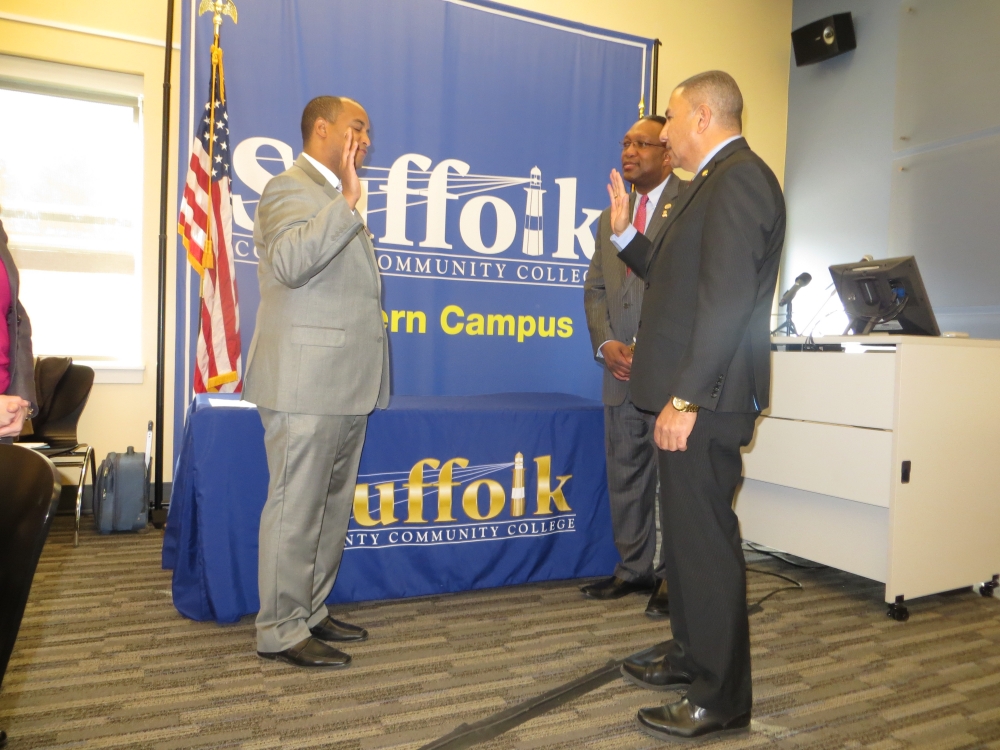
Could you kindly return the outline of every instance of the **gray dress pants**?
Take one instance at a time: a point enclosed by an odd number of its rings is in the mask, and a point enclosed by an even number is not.
[[[367,416],[329,416],[289,413],[258,408],[265,430],[265,445],[270,476],[267,501],[260,522],[258,576],[260,609],[256,622],[258,652],[277,652],[287,649],[310,636],[310,630],[327,616],[326,600],[336,580],[351,514],[359,463],[367,426]]]
[[[654,558],[656,547],[655,506],[657,499],[657,471],[656,448],[652,438],[656,415],[639,411],[627,397],[621,406],[605,406],[605,440],[609,496],[614,540],[622,560],[616,567],[615,575],[623,580],[633,581],[654,576],[665,578],[662,562],[654,572]]]

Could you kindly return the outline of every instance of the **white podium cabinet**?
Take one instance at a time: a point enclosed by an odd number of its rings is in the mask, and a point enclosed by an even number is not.
[[[904,600],[987,582],[984,595],[995,589],[1000,562],[1000,341],[878,335],[862,337],[829,337],[815,340],[818,346],[842,346],[844,351],[802,351],[803,338],[773,337],[771,404],[758,421],[754,442],[744,450],[744,480],[735,504],[745,539],[884,583],[891,616],[906,619]]]

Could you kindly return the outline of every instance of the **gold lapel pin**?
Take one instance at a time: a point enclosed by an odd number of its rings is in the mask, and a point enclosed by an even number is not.
[[[702,172],[702,176],[708,176],[709,172],[710,171],[706,169]]]

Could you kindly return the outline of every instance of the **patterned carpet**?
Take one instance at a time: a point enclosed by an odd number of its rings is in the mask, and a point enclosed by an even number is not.
[[[256,658],[252,617],[227,627],[184,620],[171,606],[169,573],[159,569],[160,532],[104,537],[87,532],[73,549],[70,519],[58,518],[40,564],[18,642],[0,696],[0,724],[11,737],[9,748],[335,748],[340,749],[417,748],[467,721],[472,723],[668,637],[668,628],[641,615],[646,600],[638,595],[605,604],[582,599],[575,582],[559,582],[413,600],[383,602],[336,609],[334,615],[370,628],[371,640],[350,650],[356,662],[344,672],[315,673]],[[755,695],[752,733],[735,740],[699,743],[704,748],[1000,748],[1000,602],[967,590],[911,602],[908,623],[887,619],[880,585],[838,571],[801,569],[750,554],[751,567],[794,576],[805,588],[775,594],[751,620]],[[652,693],[617,680],[480,746],[483,750],[664,747],[635,728],[635,710],[674,697],[673,693]],[[751,572],[749,598],[753,603],[786,582]]]

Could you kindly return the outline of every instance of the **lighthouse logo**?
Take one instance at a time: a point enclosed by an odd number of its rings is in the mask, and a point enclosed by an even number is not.
[[[452,157],[436,162],[420,153],[405,153],[395,158],[389,166],[366,166],[361,173],[363,197],[357,209],[374,234],[377,259],[381,275],[440,280],[561,287],[582,287],[595,245],[594,232],[601,209],[577,206],[577,177],[561,176],[546,183],[539,165],[532,166],[526,176],[480,174],[469,163]],[[254,137],[238,143],[233,154],[234,171],[244,184],[259,194],[272,175],[261,163],[281,161],[286,169],[292,165],[293,148],[277,139]],[[253,212],[258,196],[235,194],[233,200],[237,260],[256,263],[256,249],[252,247]],[[547,207],[551,215],[547,228],[545,219]],[[270,155],[277,150],[279,159]]]
[[[543,234],[543,196],[545,192],[541,186],[541,171],[537,166],[532,168],[529,180],[529,187],[525,188],[527,195],[524,222],[522,250],[523,254],[531,256],[542,256],[544,251]]]

